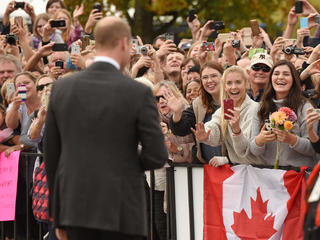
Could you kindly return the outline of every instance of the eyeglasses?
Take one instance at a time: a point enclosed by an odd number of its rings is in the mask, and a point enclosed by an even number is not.
[[[45,84],[39,85],[36,87],[37,91],[41,91],[47,86],[49,86],[53,83],[49,83]]]
[[[271,68],[267,66],[252,65],[254,66],[250,67],[253,69],[251,70],[257,71],[257,72],[261,70],[264,72],[270,72]]]
[[[201,77],[202,80],[207,81],[208,81],[210,77],[210,79],[215,79],[219,77],[217,74],[212,74],[210,75],[205,75]]]
[[[155,96],[157,102],[161,101],[160,100],[160,98],[161,98],[165,99],[166,98],[162,95],[158,96]]]

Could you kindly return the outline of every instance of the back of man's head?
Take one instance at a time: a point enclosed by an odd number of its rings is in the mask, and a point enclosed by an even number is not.
[[[131,31],[130,27],[125,21],[120,18],[116,17],[106,17],[102,19],[97,23],[94,33],[96,48],[99,49],[99,48],[106,49],[111,49],[117,46],[119,40],[125,37],[129,40],[131,39]]]

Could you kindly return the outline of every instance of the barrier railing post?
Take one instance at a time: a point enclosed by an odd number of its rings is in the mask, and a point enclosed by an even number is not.
[[[154,194],[155,186],[155,179],[154,170],[150,170],[150,234],[151,240],[154,240],[155,238],[155,198]]]
[[[190,240],[194,240],[195,238],[194,221],[194,212],[193,195],[193,184],[192,171],[192,167],[188,166],[187,168],[188,184],[188,193],[189,211],[189,215],[190,233]]]
[[[167,211],[169,215],[169,217],[170,235],[168,240],[176,240],[176,217],[175,198],[175,194],[174,175],[174,167],[170,167],[168,168],[167,169],[167,178],[168,190],[167,194],[168,198],[168,202],[169,210]]]

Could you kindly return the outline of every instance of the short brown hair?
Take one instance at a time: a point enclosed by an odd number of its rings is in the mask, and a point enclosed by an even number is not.
[[[128,38],[128,42],[131,38],[131,29],[129,25],[123,20],[121,18],[115,17],[107,17],[105,18],[104,18],[98,22],[94,32],[95,40],[96,47],[110,48],[114,48],[118,44],[119,40],[125,37]],[[105,21],[108,20],[110,21]]]

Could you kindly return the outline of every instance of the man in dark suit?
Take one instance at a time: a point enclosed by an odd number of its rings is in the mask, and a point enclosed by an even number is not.
[[[130,60],[131,36],[131,30],[127,23],[117,17],[107,17],[99,21],[95,29],[96,53],[95,62],[87,69],[58,81],[53,86],[47,115],[44,145],[45,163],[50,194],[50,209],[51,215],[54,219],[54,226],[60,239],[76,240],[87,239],[145,239],[147,232],[144,184],[144,170],[161,168],[167,159],[167,152],[159,122],[158,114],[154,98],[149,88],[125,76],[121,72]],[[142,149],[138,154],[137,147],[140,142]]]

